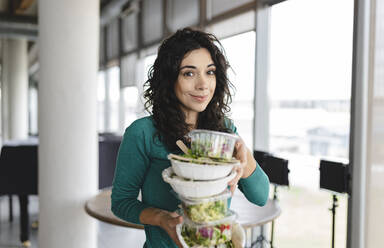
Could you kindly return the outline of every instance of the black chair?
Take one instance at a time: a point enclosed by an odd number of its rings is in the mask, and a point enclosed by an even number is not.
[[[9,212],[9,222],[13,222],[13,202],[12,195],[8,195]],[[0,194],[0,198],[1,197],[5,195]]]
[[[28,195],[37,195],[37,153],[37,145],[21,145],[17,146],[3,146],[0,155],[0,194],[13,195],[18,195],[20,206],[20,229],[21,227],[20,239],[22,243],[29,241],[29,231],[28,224],[29,226],[28,205]],[[10,218],[12,214],[12,199],[10,199]]]
[[[99,189],[100,189],[112,186],[112,183],[114,176],[116,161],[118,152],[122,138],[121,136],[111,135],[104,135],[99,137]]]
[[[36,138],[32,143],[25,146],[23,140],[19,143],[6,144],[1,148],[0,159],[0,195],[10,195],[10,221],[12,221],[12,195],[17,195],[20,203],[20,220],[21,226],[20,239],[22,243],[29,241],[29,234],[28,195],[38,195],[37,184],[38,186],[38,140]],[[99,189],[112,186],[115,169],[116,160],[122,137],[111,134],[99,135]]]

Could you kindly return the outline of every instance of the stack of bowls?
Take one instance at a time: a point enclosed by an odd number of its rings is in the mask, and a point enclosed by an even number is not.
[[[178,195],[182,203],[184,222],[177,226],[177,232],[180,240],[184,247],[242,247],[241,242],[234,246],[230,246],[231,240],[244,240],[244,230],[236,222],[237,214],[228,209],[227,201],[232,196],[228,188],[228,182],[234,178],[236,174],[233,168],[240,165],[240,162],[232,157],[236,141],[239,137],[233,134],[204,130],[195,130],[189,133],[191,140],[191,148],[189,156],[182,156],[171,154],[167,157],[170,159],[172,166],[164,170],[162,174],[164,181],[170,184],[173,189]],[[238,236],[237,238],[232,235]]]

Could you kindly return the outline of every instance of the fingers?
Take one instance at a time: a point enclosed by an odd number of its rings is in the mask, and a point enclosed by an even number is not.
[[[168,223],[169,223],[170,227],[173,227],[183,222],[183,217],[176,213],[176,212],[172,212],[169,214],[171,218],[170,219]]]
[[[179,217],[180,215],[176,212],[170,212],[170,216],[173,217]]]
[[[177,216],[172,219],[169,224],[170,224],[171,228],[171,233],[170,235],[172,239],[173,239],[177,246],[181,248],[183,247],[180,241],[177,236],[175,226],[183,222],[183,220],[182,216],[180,216],[176,213],[174,212],[170,214],[172,215],[176,214]]]
[[[236,174],[235,178],[228,182],[229,187],[230,185],[230,190],[232,194],[232,196],[237,187],[238,182],[242,176],[243,174],[243,169],[244,168],[240,167],[236,169],[237,174]]]
[[[231,195],[233,195],[238,186],[236,183],[234,186],[233,184],[230,188]]]
[[[175,227],[178,223],[179,224],[183,222],[183,220],[182,216],[179,216],[177,217],[172,220],[172,225],[173,223]]]
[[[169,235],[176,244],[177,246],[181,248],[183,247],[178,237],[175,229],[174,228],[169,232],[168,233]]]
[[[247,161],[247,150],[245,145],[243,141],[241,140],[239,140],[235,145],[235,155],[236,159],[240,160],[242,167]]]
[[[240,167],[236,169],[236,174],[235,178],[234,178],[230,181],[228,183],[229,187],[230,186],[237,184],[237,183],[240,179],[242,176],[244,171],[243,168]]]

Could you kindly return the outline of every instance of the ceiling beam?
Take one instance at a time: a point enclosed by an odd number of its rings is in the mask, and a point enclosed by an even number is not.
[[[0,37],[13,37],[11,38],[19,37],[23,37],[29,40],[36,40],[38,33],[38,24],[37,17],[31,16],[18,15],[14,15],[0,14]]]

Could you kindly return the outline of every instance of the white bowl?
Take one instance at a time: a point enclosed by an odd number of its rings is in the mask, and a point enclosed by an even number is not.
[[[200,181],[188,180],[184,178],[180,177],[173,173],[172,166],[162,171],[162,176],[164,181],[170,184],[174,191],[179,194],[185,197],[190,198],[209,197],[220,193],[224,191],[227,187],[229,181],[233,179],[236,175],[235,171],[231,172],[228,176],[216,180],[206,181]]]
[[[214,180],[228,176],[232,170],[234,166],[238,166],[240,163],[232,163],[216,165],[204,164],[199,164],[188,162],[184,162],[173,158],[168,156],[171,162],[173,171],[179,176],[182,177],[195,180]]]
[[[241,248],[245,247],[246,237],[245,231],[244,229],[239,223],[235,222],[234,226],[233,224],[232,235],[232,241],[234,245],[235,248]],[[181,231],[183,223],[179,223],[181,224],[176,225],[176,232],[179,239],[183,247],[184,248],[189,248],[189,247],[185,242],[181,234]],[[198,246],[194,246],[193,248],[199,248]]]

